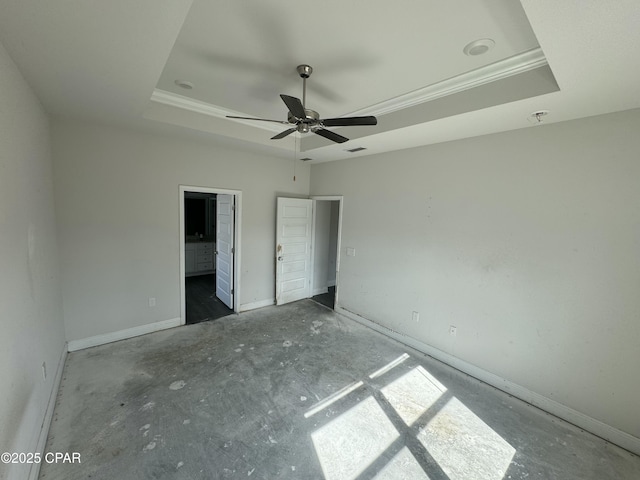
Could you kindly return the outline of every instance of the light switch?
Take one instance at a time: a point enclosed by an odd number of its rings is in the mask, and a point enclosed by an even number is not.
[[[355,256],[356,254],[355,248],[349,247],[347,247],[346,250],[346,255],[349,256]]]

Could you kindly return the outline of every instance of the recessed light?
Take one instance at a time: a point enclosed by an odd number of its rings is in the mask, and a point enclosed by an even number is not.
[[[190,90],[191,88],[192,90],[194,86],[191,82],[183,80],[175,80],[175,84],[182,88]]]
[[[494,47],[495,43],[492,39],[487,38],[481,39],[471,42],[464,47],[463,51],[466,55],[471,56],[476,56],[484,54]]]

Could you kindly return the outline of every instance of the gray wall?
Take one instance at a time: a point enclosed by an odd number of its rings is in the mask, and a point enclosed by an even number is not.
[[[339,219],[340,201],[331,201],[330,223],[329,228],[328,265],[327,280],[328,286],[335,286],[336,281],[337,247],[339,231]]]
[[[314,276],[312,286],[312,295],[315,295],[327,292],[329,269],[329,258],[331,210],[331,202],[325,201],[318,201],[314,203],[315,207],[315,224],[314,253]]]
[[[292,162],[223,148],[199,139],[183,139],[97,125],[55,119],[52,128],[57,215],[61,249],[63,297],[67,340],[76,340],[180,317],[179,239],[181,234],[179,222],[179,184],[242,190],[242,223],[240,304],[274,300],[275,204],[277,195],[307,196],[309,188],[309,166],[298,161],[294,183]],[[148,307],[148,297],[156,297],[156,307]]]
[[[336,266],[339,211],[340,201],[334,200],[320,200],[315,202],[315,206],[314,271],[314,275],[312,287],[312,295],[328,292],[328,286],[334,286],[336,279]]]
[[[640,438],[640,388],[635,369],[640,363],[640,140],[640,110],[631,111],[344,161],[313,165],[311,175],[311,194],[343,194],[344,200],[339,306],[388,327],[628,433]],[[356,257],[345,256],[346,247],[356,248]],[[457,326],[457,337],[449,335],[449,325]],[[419,323],[411,320],[412,310],[420,313]]]
[[[39,102],[0,43],[0,320],[3,324],[0,341],[0,451],[31,452],[35,450],[48,403],[54,387],[54,380],[65,346],[61,296],[59,285],[56,233],[54,219],[52,174],[48,120]],[[0,478],[26,478],[30,466],[0,464]],[[47,365],[47,378],[43,378],[42,363]]]

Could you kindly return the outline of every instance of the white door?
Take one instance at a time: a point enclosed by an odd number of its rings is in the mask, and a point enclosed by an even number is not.
[[[233,297],[234,293],[233,289],[234,243],[234,196],[226,194],[218,194],[216,198],[217,202],[216,223],[216,295],[228,308],[234,309]]]
[[[276,304],[279,305],[310,297],[311,272],[312,200],[278,197],[277,202],[276,267]]]

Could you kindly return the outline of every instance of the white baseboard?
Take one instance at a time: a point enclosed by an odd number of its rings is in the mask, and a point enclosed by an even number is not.
[[[274,298],[248,303],[240,305],[239,310],[241,312],[252,310],[263,307],[275,305],[275,298]]]
[[[340,306],[336,306],[335,311],[351,319],[436,359],[479,380],[541,409],[635,454],[640,456],[640,439],[546,397],[467,362],[456,357],[410,337],[394,331],[352,312],[347,310]]]
[[[322,287],[313,289],[311,296],[313,296],[328,293],[328,287],[326,286],[324,287]]]
[[[98,335],[82,339],[69,341],[68,346],[68,351],[71,352],[87,348],[101,345],[150,333],[176,327],[181,325],[181,318],[174,318],[166,320],[134,327],[105,334]]]
[[[35,448],[31,449],[30,451],[39,453],[43,456],[52,419],[59,389],[63,374],[68,348],[65,341],[57,367],[44,417],[42,423]],[[28,480],[38,480],[41,463],[33,463],[29,471]]]

